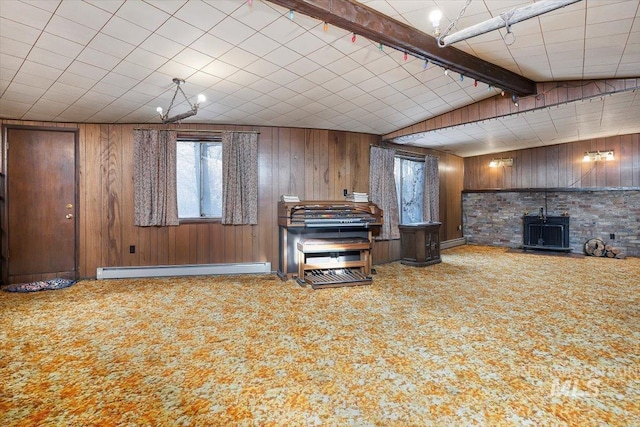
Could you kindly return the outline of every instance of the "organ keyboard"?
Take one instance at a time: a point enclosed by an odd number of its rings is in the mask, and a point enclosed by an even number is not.
[[[278,275],[284,280],[295,277],[301,285],[310,284],[314,289],[324,287],[350,286],[371,283],[371,258],[370,253],[373,242],[372,233],[378,230],[383,221],[382,212],[374,203],[339,201],[307,201],[303,202],[278,202],[279,243],[280,255]]]

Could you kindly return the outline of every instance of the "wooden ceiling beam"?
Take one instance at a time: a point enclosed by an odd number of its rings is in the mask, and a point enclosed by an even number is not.
[[[536,83],[520,75],[452,47],[439,48],[435,38],[399,21],[385,15],[365,5],[353,0],[267,0],[273,3],[338,27],[413,56],[427,60],[442,67],[519,96],[528,96],[536,93]]]

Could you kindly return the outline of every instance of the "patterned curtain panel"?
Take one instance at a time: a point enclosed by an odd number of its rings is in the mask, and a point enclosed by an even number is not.
[[[425,159],[423,203],[423,221],[429,222],[427,221],[438,222],[439,220],[439,180],[438,157],[427,155]]]
[[[257,133],[224,132],[222,138],[223,160],[223,178],[222,223],[231,225],[252,224],[257,224],[258,184]]]
[[[143,129],[134,131],[134,222],[136,226],[166,226],[179,225],[177,202],[176,173],[176,146],[177,136],[176,131]]]
[[[384,219],[380,234],[375,238],[379,240],[399,239],[400,237],[398,226],[399,222],[398,201],[394,173],[395,151],[378,147],[371,147],[370,156],[370,185],[369,190],[371,201],[375,203],[379,208],[383,210]]]

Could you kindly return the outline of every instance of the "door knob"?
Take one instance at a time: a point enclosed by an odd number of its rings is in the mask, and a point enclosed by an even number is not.
[[[74,215],[69,213],[68,215],[67,213],[65,217],[68,219],[72,219],[74,216]]]

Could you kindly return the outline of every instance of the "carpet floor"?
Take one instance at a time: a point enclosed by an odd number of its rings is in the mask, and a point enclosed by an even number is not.
[[[443,263],[420,269],[393,263],[378,266],[371,286],[314,290],[277,279],[275,275],[81,281],[70,288],[26,294],[0,292],[0,426],[139,426],[346,426],[494,426],[498,425],[533,426],[639,426],[640,418],[640,260],[538,256],[508,252],[503,248],[464,246],[443,251]]]

